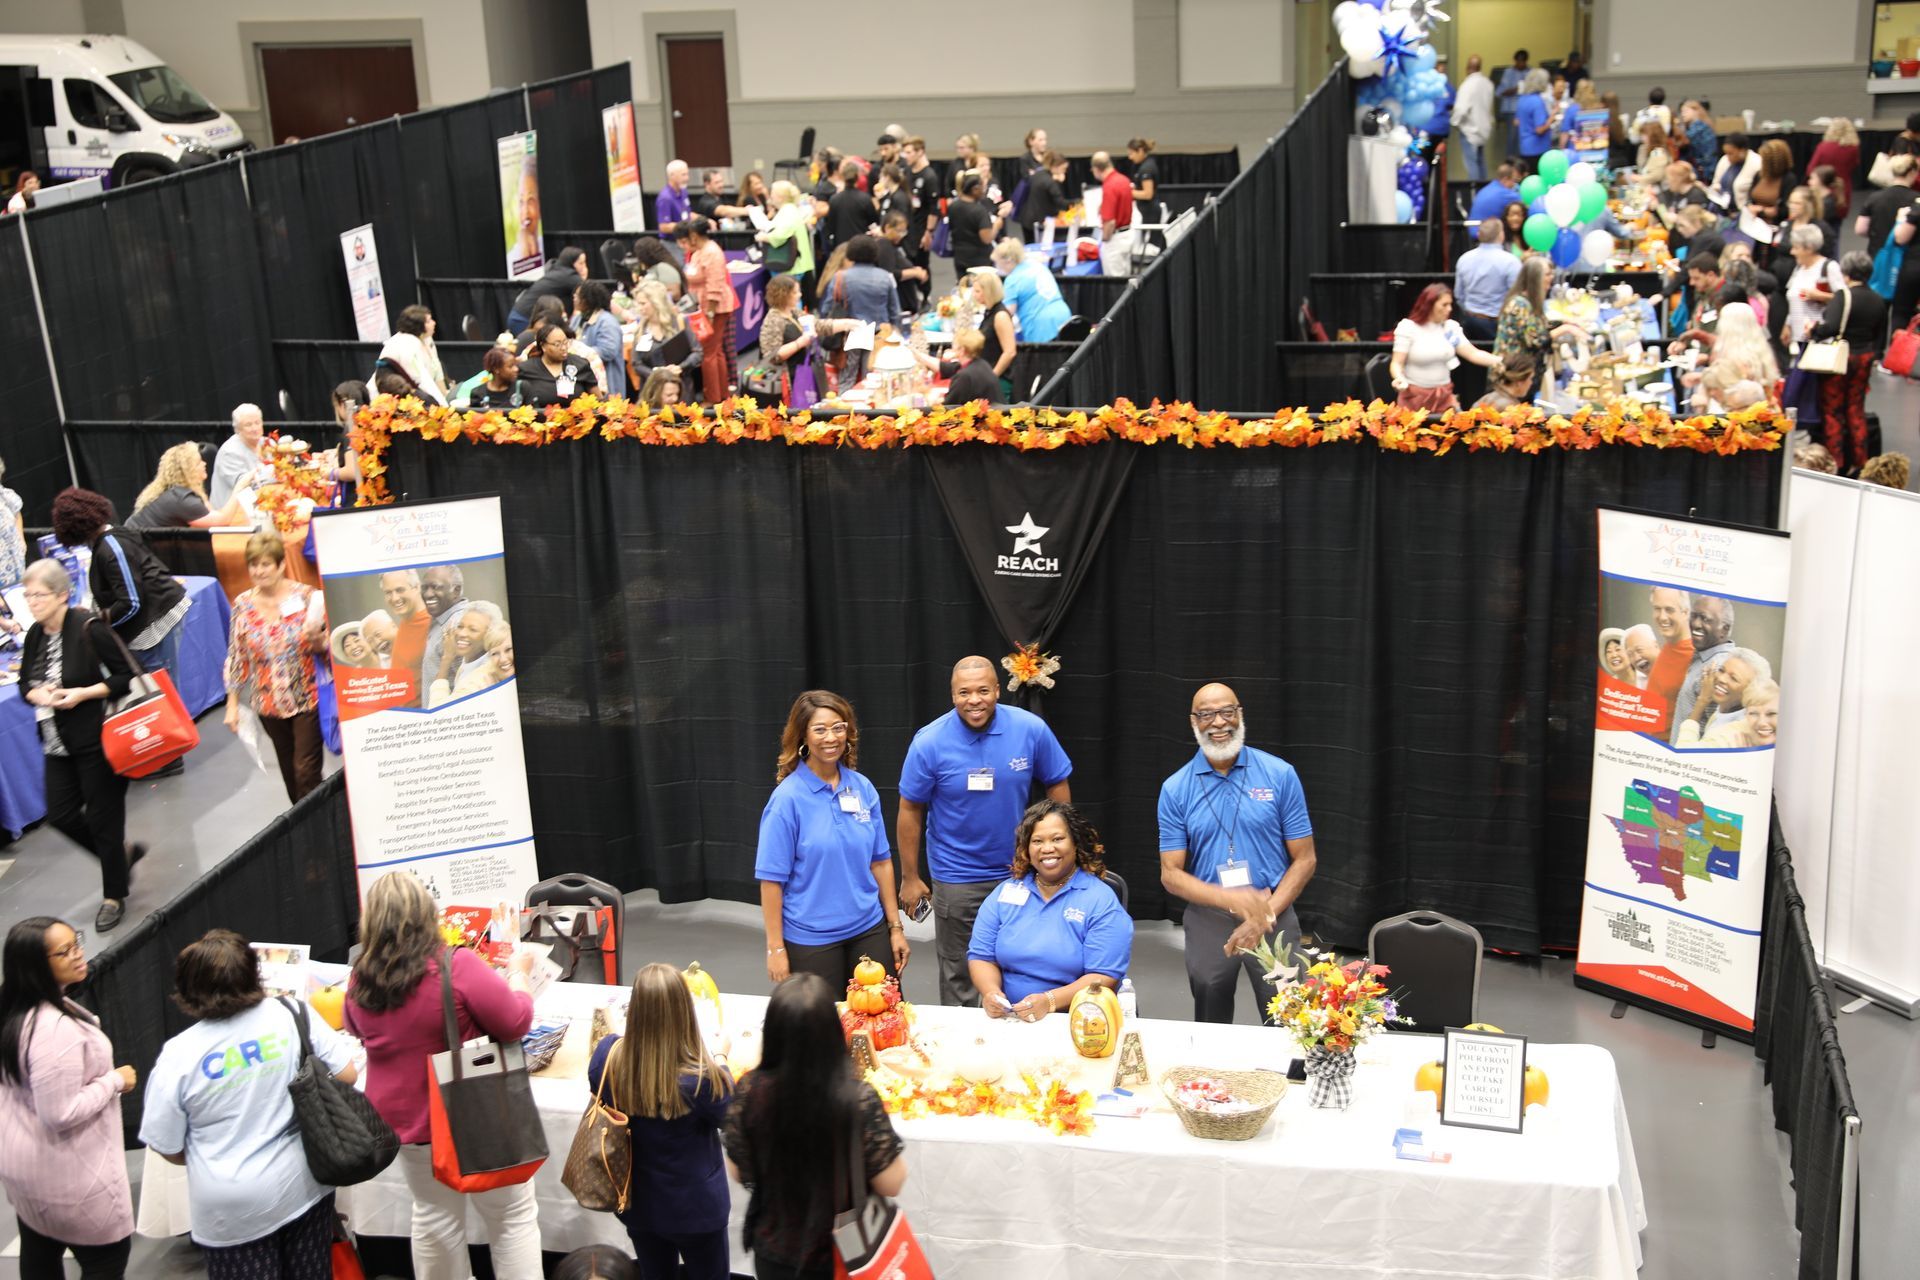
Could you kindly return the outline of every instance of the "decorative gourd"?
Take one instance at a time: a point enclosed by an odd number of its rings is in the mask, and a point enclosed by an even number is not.
[[[716,1026],[721,1024],[721,998],[717,985],[711,975],[703,970],[698,961],[692,961],[681,974],[690,994],[696,999],[709,1001],[713,1007]]]
[[[1075,1048],[1085,1058],[1105,1058],[1115,1053],[1120,1040],[1122,1019],[1118,998],[1111,988],[1097,984],[1082,989],[1074,998],[1069,1007],[1070,1029]]]
[[[1539,1067],[1530,1064],[1525,1068],[1523,1090],[1523,1107],[1548,1104],[1550,1090],[1549,1081],[1545,1072]],[[1416,1072],[1415,1091],[1426,1090],[1434,1095],[1437,1106],[1441,1105],[1444,1079],[1444,1062],[1433,1061],[1422,1065]]]
[[[1549,1098],[1549,1082],[1546,1073],[1536,1066],[1528,1065],[1526,1069],[1523,1097],[1523,1106],[1546,1105]]]
[[[863,955],[853,972],[854,982],[861,986],[878,986],[886,980],[885,966]]]
[[[344,984],[333,984],[321,988],[309,997],[309,1002],[315,1011],[327,1025],[336,1031],[343,1030],[345,991]]]
[[[1418,1068],[1414,1087],[1416,1091],[1425,1090],[1434,1094],[1436,1109],[1441,1103],[1444,1078],[1444,1064],[1438,1061],[1429,1061]]]
[[[971,1044],[962,1046],[953,1056],[952,1070],[955,1076],[969,1084],[989,1084],[997,1082],[1006,1072],[1006,1061],[983,1039],[975,1039]]]
[[[886,1010],[887,1006],[885,997],[881,989],[876,987],[857,987],[848,994],[849,1009],[856,1013],[870,1015],[878,1014]]]

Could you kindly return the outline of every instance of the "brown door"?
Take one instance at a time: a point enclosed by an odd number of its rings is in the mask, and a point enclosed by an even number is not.
[[[684,160],[692,168],[732,166],[724,44],[720,37],[666,38],[665,43],[673,157]]]
[[[401,45],[308,45],[260,48],[260,53],[271,143],[281,143],[292,137],[308,138],[419,109],[411,46]]]

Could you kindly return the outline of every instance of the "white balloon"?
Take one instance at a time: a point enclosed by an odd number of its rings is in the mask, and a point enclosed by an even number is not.
[[[1549,189],[1545,196],[1547,214],[1557,227],[1565,228],[1578,219],[1580,207],[1580,197],[1574,187],[1564,182]]]
[[[1342,33],[1345,27],[1359,12],[1364,7],[1353,0],[1345,0],[1333,8],[1331,15],[1332,23],[1337,33]]]
[[[1349,61],[1350,78],[1357,80],[1364,80],[1379,75],[1385,68],[1384,60],[1377,57],[1364,59],[1350,56]]]
[[[1388,140],[1397,146],[1403,148],[1409,146],[1413,140],[1411,134],[1404,125],[1398,125],[1388,134]]]
[[[1591,163],[1582,161],[1573,165],[1569,168],[1565,182],[1575,186],[1597,183],[1599,178],[1597,172]]]
[[[1378,29],[1370,26],[1354,26],[1341,35],[1343,50],[1352,58],[1363,60],[1379,59],[1384,49],[1384,43]]]
[[[1582,243],[1582,258],[1597,267],[1603,265],[1613,254],[1616,246],[1613,236],[1605,230],[1595,229],[1587,233]]]

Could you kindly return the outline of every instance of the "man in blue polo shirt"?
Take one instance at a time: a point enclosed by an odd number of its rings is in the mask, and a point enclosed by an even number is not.
[[[1480,222],[1490,219],[1501,219],[1507,206],[1519,200],[1520,169],[1510,162],[1498,166],[1493,180],[1476,192],[1470,207],[1469,221]]]
[[[1049,799],[1069,804],[1071,763],[1052,731],[1038,716],[1016,707],[998,708],[1000,683],[990,660],[971,655],[956,663],[949,681],[954,709],[918,730],[902,765],[896,833],[902,866],[901,907],[910,914],[932,893],[943,1004],[977,1007],[981,999],[969,976],[967,953],[980,903],[1007,877],[1013,860],[1015,836],[1037,779]],[[924,839],[930,884],[920,876],[920,853]]]
[[[1238,952],[1264,938],[1297,944],[1300,931],[1294,904],[1315,870],[1316,857],[1311,825],[1297,773],[1285,760],[1245,745],[1246,720],[1231,688],[1217,682],[1202,687],[1192,699],[1190,720],[1200,751],[1162,784],[1159,802],[1161,878],[1166,891],[1186,901],[1184,952],[1197,1021],[1232,1023],[1239,971],[1246,970],[1261,1019],[1275,991],[1254,961]]]

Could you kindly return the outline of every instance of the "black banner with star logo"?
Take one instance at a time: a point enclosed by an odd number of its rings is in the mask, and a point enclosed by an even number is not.
[[[940,499],[990,613],[1008,644],[1045,646],[1066,612],[1102,539],[1130,475],[1137,450],[1133,445],[1113,443],[1070,450],[1028,453],[1004,447],[974,444],[923,450]]]

